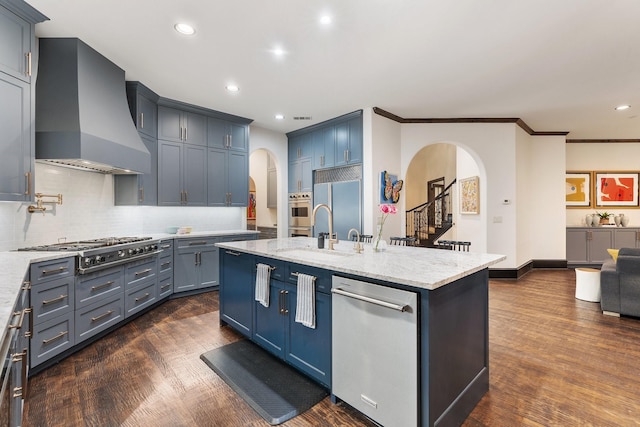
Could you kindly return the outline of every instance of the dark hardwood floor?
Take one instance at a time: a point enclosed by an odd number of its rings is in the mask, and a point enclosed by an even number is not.
[[[519,280],[491,280],[490,285],[490,389],[466,420],[463,426],[640,426],[640,319],[602,316],[599,304],[574,299],[575,275],[573,270],[535,270]],[[54,366],[30,379],[23,426],[268,426],[259,416],[198,358],[201,353],[240,339],[229,327],[218,327],[218,293],[211,293],[169,301]],[[312,409],[288,422],[283,426],[373,426],[363,416],[341,405],[333,405],[327,398]]]

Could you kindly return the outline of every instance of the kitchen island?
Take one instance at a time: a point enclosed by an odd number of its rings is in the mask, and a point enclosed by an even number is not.
[[[488,267],[504,259],[502,255],[484,254],[409,247],[388,247],[384,252],[374,252],[371,244],[365,244],[363,253],[356,253],[351,242],[336,243],[334,251],[316,249],[317,239],[297,236],[296,238],[219,243],[221,260],[220,315],[221,323],[229,325],[276,355],[281,351],[281,358],[331,389],[334,400],[343,399],[368,416],[388,426],[399,423],[386,421],[385,415],[375,416],[386,406],[397,406],[404,400],[409,400],[412,424],[427,426],[460,425],[489,388],[488,353]],[[346,358],[336,358],[340,353],[335,347],[337,333],[351,325],[335,324],[336,283],[363,282],[364,289],[377,287],[405,291],[417,296],[416,310],[402,306],[400,311],[415,311],[415,339],[405,345],[391,337],[392,350],[398,355],[397,361],[386,359],[382,367],[368,354],[353,352]],[[300,273],[309,274],[316,278],[316,330],[300,327],[291,320],[285,322],[284,343],[280,344],[264,331],[272,331],[274,318],[260,314],[263,310],[253,298],[257,263],[267,263],[272,267],[271,285],[285,293],[295,293],[295,282]],[[416,390],[399,389],[393,402],[376,401],[363,394],[359,395],[361,402],[346,399],[333,386],[345,370],[336,368],[354,360],[361,361],[360,365],[371,365],[370,378],[380,377],[386,370],[394,370],[402,376],[417,378]],[[415,374],[405,369],[404,357],[410,351],[416,364]],[[295,304],[287,303],[287,307],[279,307],[281,313],[295,311]],[[284,297],[272,293],[274,303],[281,304]],[[381,337],[382,330],[367,331],[373,337]],[[392,378],[387,385],[390,390],[399,387]],[[333,314],[333,323],[326,319]]]

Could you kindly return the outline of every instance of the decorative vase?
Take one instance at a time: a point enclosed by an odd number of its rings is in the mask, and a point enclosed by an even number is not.
[[[373,248],[374,252],[382,252],[386,250],[387,248],[387,244],[385,240],[383,239],[376,239],[376,241],[374,243]]]
[[[627,227],[629,223],[629,217],[627,216],[621,215],[621,224],[623,227]]]
[[[592,214],[592,226],[596,227],[597,226],[599,225],[599,216],[596,214]]]
[[[614,220],[616,227],[620,227],[621,223],[621,219],[620,216],[616,215],[615,217],[614,215]]]
[[[592,214],[587,214],[585,218],[585,223],[587,227],[591,227],[592,225]]]

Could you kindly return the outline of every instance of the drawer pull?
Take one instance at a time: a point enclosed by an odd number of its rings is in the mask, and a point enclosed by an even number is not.
[[[135,273],[135,276],[137,276],[141,275],[146,274],[152,271],[152,269],[150,268],[143,270]]]
[[[21,329],[23,324],[25,314],[30,312],[30,309],[26,308],[19,312],[15,312],[14,311],[13,316],[20,316],[17,324],[9,325],[8,326],[9,329]]]
[[[58,274],[68,270],[68,267],[67,267],[62,266],[54,270],[42,270],[41,274],[44,276],[44,275],[51,274]]]
[[[207,243],[207,241],[203,241],[205,240],[201,241],[194,241],[189,243],[189,246],[204,245],[208,244]]]
[[[161,290],[163,290],[171,286],[171,283],[167,284],[161,286]]]
[[[49,339],[46,339],[42,340],[43,345],[44,344],[48,344],[51,342],[59,339],[62,338],[68,334],[68,331],[63,331],[65,332],[61,332],[57,335]]]
[[[161,264],[161,267],[162,269],[166,267],[166,266],[170,266],[171,264],[170,260],[169,262],[165,262]]]
[[[146,293],[142,296],[134,299],[136,303],[142,300],[147,299],[150,295],[150,293]]]
[[[226,250],[225,253],[229,255],[237,256],[241,256],[241,253],[235,252],[234,251]]]
[[[42,301],[42,305],[46,305],[62,301],[63,300],[69,296],[67,295],[60,295],[59,297],[49,300],[44,300]]]
[[[169,244],[164,244],[166,245],[161,245],[161,249],[167,249],[171,247],[171,245]]]
[[[109,281],[105,283],[100,285],[92,286],[91,290],[94,291],[96,291],[109,286],[113,284],[115,282],[113,281]]]
[[[110,315],[115,311],[112,310],[108,310],[108,311],[98,316],[94,317],[91,318],[91,321],[94,322],[98,321]]]

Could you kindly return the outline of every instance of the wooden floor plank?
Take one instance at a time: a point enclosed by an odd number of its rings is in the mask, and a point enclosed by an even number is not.
[[[491,280],[489,288],[490,389],[463,424],[467,427],[497,426],[640,426],[640,319],[602,315],[599,304],[575,299],[575,272],[571,270],[535,270],[518,280]],[[169,301],[52,367],[30,379],[24,421],[26,427],[67,426],[218,426],[225,427],[248,426],[263,427],[268,425],[210,369],[199,358],[201,353],[241,339],[232,329],[218,326],[218,293],[211,293]],[[310,410],[282,425],[287,427],[320,426],[374,426],[371,422],[350,408],[333,404],[326,398]]]

